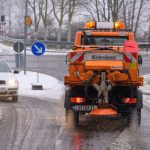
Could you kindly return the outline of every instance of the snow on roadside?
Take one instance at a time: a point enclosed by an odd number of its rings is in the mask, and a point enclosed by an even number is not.
[[[15,53],[12,47],[10,47],[1,43],[0,44],[0,55],[10,55],[15,54]]]
[[[139,88],[141,89],[144,93],[150,93],[150,75],[144,75],[144,86]]]
[[[19,82],[19,95],[26,96],[36,97],[37,98],[49,100],[61,100],[61,99],[64,94],[65,87],[62,82],[61,82],[55,78],[44,74],[39,73],[39,82],[42,86],[43,84],[43,90],[32,90],[32,84],[38,83],[37,82],[37,73],[33,72],[27,72],[27,73],[25,76],[22,71],[21,73],[17,74],[16,76]]]
[[[14,55],[15,53],[13,49],[13,47],[5,45],[5,44],[0,43],[0,55]],[[69,53],[71,51],[69,50],[63,50],[51,49],[47,49],[45,53],[43,54],[46,55],[65,55]],[[33,55],[33,53],[31,51],[31,47],[27,47],[27,55]]]
[[[70,52],[68,51],[69,52],[64,52],[58,51],[58,53],[55,49],[55,51],[47,51],[43,54],[46,55],[66,55]],[[32,54],[31,50],[28,49],[27,51],[27,55],[33,55],[33,52]]]
[[[144,75],[144,86],[142,87],[141,85],[140,89],[142,90],[143,94],[143,99],[147,104],[147,101],[150,105],[150,75]],[[145,93],[145,94],[144,95],[144,93]]]

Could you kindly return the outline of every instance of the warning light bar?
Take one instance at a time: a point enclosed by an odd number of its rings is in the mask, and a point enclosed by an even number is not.
[[[123,23],[121,22],[97,22],[91,21],[93,22],[87,22],[84,28],[87,29],[110,29],[121,30],[125,29],[125,27]]]
[[[86,99],[85,98],[77,97],[72,97],[71,100],[72,103],[80,104],[86,102]]]

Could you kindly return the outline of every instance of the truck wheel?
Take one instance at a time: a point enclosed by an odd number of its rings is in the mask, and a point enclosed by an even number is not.
[[[137,102],[136,107],[132,109],[130,115],[128,116],[129,120],[128,118],[129,124],[132,124],[140,126],[141,122],[141,110],[143,107],[143,93],[139,90],[137,90]]]
[[[142,91],[138,90],[137,91],[137,101],[138,99],[137,104],[137,108],[143,108],[143,95]]]
[[[12,99],[13,102],[17,102],[18,100],[18,94],[17,96],[13,96]]]
[[[133,128],[134,129],[135,129],[139,127],[141,123],[141,108],[133,108],[128,116],[128,121],[129,127]]]
[[[70,92],[71,94],[70,89],[69,89],[65,91],[65,96],[64,105],[64,109],[65,107],[68,111],[69,110],[71,109],[70,96]]]
[[[143,95],[142,91],[138,90],[138,101],[137,108],[138,122],[139,126],[141,123],[141,110],[143,107]]]
[[[75,112],[72,110],[67,110],[66,108],[66,117],[67,127],[71,129],[78,127],[79,123],[79,112]]]
[[[137,110],[138,120],[138,125],[142,124],[141,123],[141,109],[138,108]]]

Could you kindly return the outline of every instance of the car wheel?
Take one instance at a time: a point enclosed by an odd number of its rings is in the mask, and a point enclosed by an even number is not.
[[[17,96],[13,96],[12,99],[13,102],[17,102],[18,100],[18,94]]]

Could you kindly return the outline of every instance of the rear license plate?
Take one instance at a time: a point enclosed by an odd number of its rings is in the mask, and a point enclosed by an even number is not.
[[[6,88],[0,88],[0,92],[6,92]]]
[[[73,110],[76,111],[83,111],[87,112],[88,111],[89,112],[98,107],[96,106],[98,105],[75,105],[74,107],[73,105]]]

